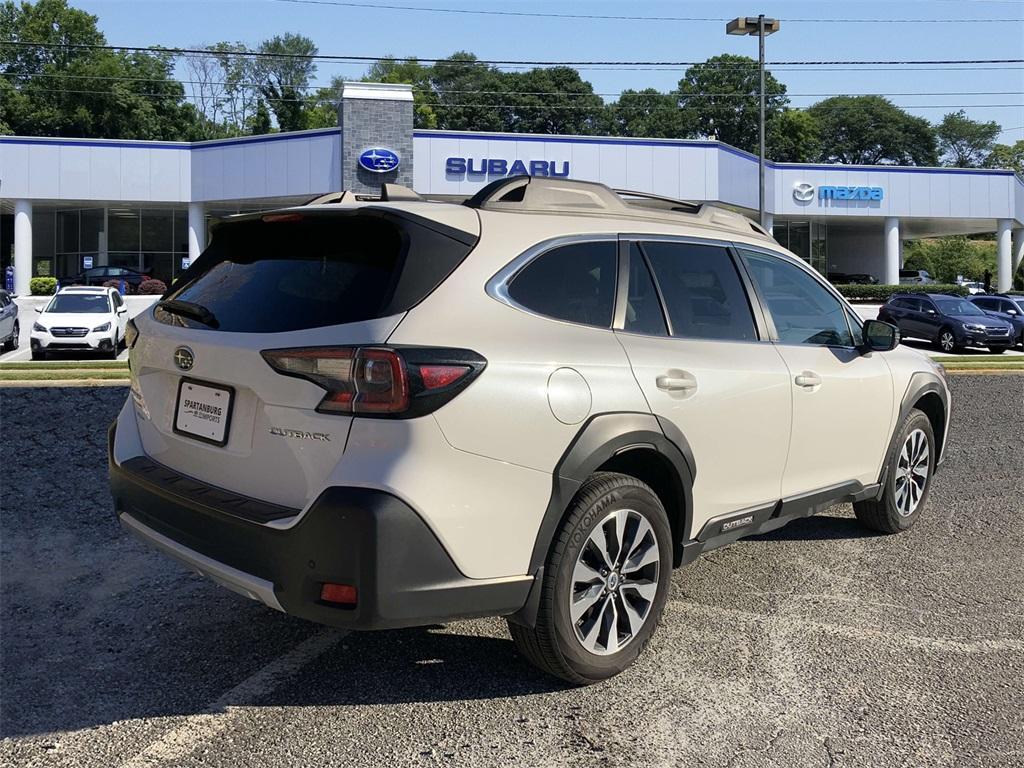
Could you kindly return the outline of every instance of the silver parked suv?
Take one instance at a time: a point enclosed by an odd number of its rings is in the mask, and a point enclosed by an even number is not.
[[[580,181],[515,177],[495,181],[463,204],[424,201],[408,189],[385,184],[379,201],[343,193],[277,212],[232,217],[215,229],[211,244],[159,303],[129,326],[132,392],[110,433],[110,475],[116,512],[126,528],[221,584],[290,614],[354,630],[401,627],[475,616],[503,615],[523,656],[553,674],[580,685],[610,677],[632,663],[650,638],[663,610],[671,571],[707,551],[848,500],[865,526],[887,533],[909,529],[921,513],[944,448],[950,397],[941,369],[917,351],[897,347],[898,331],[888,323],[862,321],[826,281],[745,217],[721,208],[622,192]]]

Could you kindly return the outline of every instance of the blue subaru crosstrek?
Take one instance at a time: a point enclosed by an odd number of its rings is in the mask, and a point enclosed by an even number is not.
[[[993,353],[1001,353],[1013,346],[1015,339],[1011,325],[1005,321],[987,314],[980,308],[966,298],[941,294],[894,294],[879,311],[878,319],[898,326],[902,337],[921,339],[934,343],[942,352],[954,352],[968,346],[986,347]]]
[[[1010,324],[1014,330],[1015,343],[1019,344],[1024,348],[1024,296],[1001,294],[997,295],[976,295],[970,297],[970,301],[981,309],[987,314]]]

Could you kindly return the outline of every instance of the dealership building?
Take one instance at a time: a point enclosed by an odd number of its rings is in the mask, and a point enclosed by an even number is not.
[[[301,203],[321,194],[348,189],[361,193],[379,192],[381,182],[406,184],[422,195],[466,197],[497,177],[522,173],[599,181],[611,187],[686,200],[717,202],[756,217],[758,202],[758,158],[717,141],[481,133],[413,129],[413,104],[410,86],[348,82],[343,89],[337,128],[193,143],[0,136],[0,267],[14,266],[15,293],[25,294],[32,276],[70,277],[89,267],[108,265],[142,270],[169,282],[205,247],[210,221],[230,214]],[[766,209],[774,238],[825,274],[868,273],[885,283],[897,283],[904,240],[955,234],[992,233],[997,241],[998,269],[992,283],[1006,290],[1024,255],[1024,182],[1009,170],[768,163],[766,169]]]

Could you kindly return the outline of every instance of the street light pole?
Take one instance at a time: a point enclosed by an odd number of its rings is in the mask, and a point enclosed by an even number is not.
[[[765,57],[765,15],[761,13],[758,17],[759,56],[759,169],[759,216],[758,220],[762,227],[766,228],[765,209],[765,79],[764,71]]]
[[[759,211],[758,222],[767,229],[765,210],[765,105],[766,101],[765,90],[765,37],[779,30],[780,22],[776,19],[766,18],[763,13],[756,17],[739,17],[728,22],[726,28],[727,34],[736,35],[757,35],[759,39],[759,55],[758,59],[759,81]]]

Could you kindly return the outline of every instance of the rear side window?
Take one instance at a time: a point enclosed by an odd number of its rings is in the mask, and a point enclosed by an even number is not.
[[[576,243],[558,247],[544,253],[532,261],[513,278],[508,288],[509,297],[519,305],[533,312],[555,319],[605,328],[611,327],[615,298],[617,263],[617,244],[613,241]]]
[[[748,299],[729,252],[725,247],[691,243],[657,242],[643,242],[642,247],[649,260],[666,306],[673,336],[685,338],[723,340],[752,341],[757,339],[753,316]]]
[[[216,229],[210,246],[184,275],[185,281],[166,298],[200,305],[212,314],[218,330],[236,332],[283,332],[363,321],[406,311],[422,300],[459,265],[475,244],[474,237],[460,231],[447,232],[404,217],[375,213],[331,214],[299,214],[229,223]],[[158,308],[154,316],[161,322],[205,329],[211,326]]]

